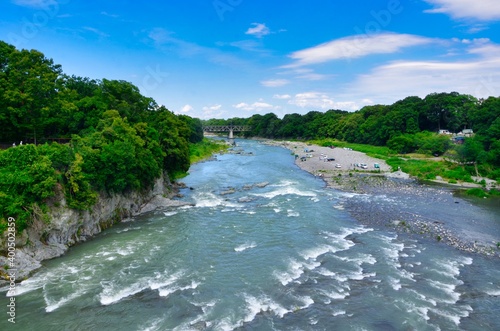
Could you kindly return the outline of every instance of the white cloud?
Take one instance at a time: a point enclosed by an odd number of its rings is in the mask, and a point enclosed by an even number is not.
[[[279,106],[274,106],[261,100],[257,101],[252,104],[250,104],[242,102],[232,106],[235,108],[241,110],[257,112],[263,111],[267,111],[276,110],[280,108]]]
[[[500,46],[484,40],[473,40],[470,45],[466,44],[467,52],[474,59],[455,61],[433,61],[429,60],[413,61],[396,61],[375,68],[369,73],[358,76],[348,89],[350,95],[363,96],[367,98],[374,99],[378,102],[391,103],[410,95],[416,95],[422,97],[434,92],[450,92],[454,91],[465,94],[470,94],[476,97],[481,98],[500,95]]]
[[[284,79],[275,79],[273,80],[269,80],[261,81],[261,83],[263,86],[270,87],[280,87],[286,85],[290,83],[288,80]]]
[[[195,109],[191,106],[192,105],[186,104],[187,105],[183,106],[180,112],[183,113],[187,113]]]
[[[273,97],[273,98],[278,99],[284,100],[289,99],[292,97],[288,94],[279,95],[281,94],[275,94]]]
[[[387,54],[397,52],[404,48],[409,47],[418,46],[431,43],[432,39],[414,35],[390,33],[380,33],[382,34],[362,35],[351,36],[331,41],[309,48],[294,52],[289,57],[295,60],[295,63],[284,67],[294,67],[322,63],[342,59],[349,59],[358,58],[374,54]]]
[[[109,34],[107,34],[95,28],[89,27],[83,27],[83,29],[91,32],[101,37],[105,38],[109,37]]]
[[[112,18],[117,18],[120,16],[116,14],[111,14],[105,11],[103,11],[102,10],[101,15],[106,16]]]
[[[244,33],[246,34],[255,36],[258,38],[262,38],[262,37],[271,33],[270,29],[264,24],[260,23],[252,23],[252,26],[254,26],[250,28]]]
[[[434,9],[426,10],[427,13],[441,13],[449,15],[453,18],[456,19],[470,18],[482,21],[490,21],[500,19],[500,1],[496,0],[424,0],[436,7]]]
[[[288,101],[289,104],[303,108],[311,108],[311,110],[316,110],[320,109],[324,110],[335,109],[351,110],[352,111],[359,109],[359,106],[355,102],[351,101],[347,101],[337,102],[331,97],[328,94],[319,92],[311,91],[313,92],[308,92],[296,94],[293,98]]]
[[[203,107],[203,111],[216,111],[221,109],[222,105],[221,104],[217,104],[212,106],[207,106]]]

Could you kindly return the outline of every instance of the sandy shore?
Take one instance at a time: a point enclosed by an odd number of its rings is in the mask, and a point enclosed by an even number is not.
[[[329,186],[338,189],[346,191],[355,191],[360,193],[361,186],[357,185],[360,177],[367,181],[366,176],[374,177],[381,176],[386,178],[403,179],[407,180],[410,179],[410,175],[399,170],[393,172],[391,168],[384,160],[371,157],[364,153],[343,148],[332,148],[298,142],[268,140],[263,143],[283,147],[289,149],[299,157],[294,161],[300,168],[316,176],[323,177]],[[450,183],[440,177],[430,181],[435,183],[447,186],[466,189],[483,187],[479,182],[483,180],[486,182],[486,188],[491,189],[497,186],[496,181],[487,178],[479,177],[473,177],[476,183],[464,182]],[[356,165],[356,164],[366,164],[366,170]],[[372,177],[370,185],[373,185],[374,179]],[[379,169],[373,166],[378,163]],[[330,158],[334,158],[332,161],[326,161]]]
[[[301,142],[279,141],[265,141],[266,144],[283,147],[288,149],[298,156],[295,162],[300,168],[316,176],[322,177],[330,187],[346,191],[355,191],[359,193],[364,192],[359,180],[360,177],[366,178],[367,176],[396,178],[403,179],[409,179],[409,175],[401,171],[391,172],[391,167],[383,160],[371,157],[361,152],[355,151],[345,148],[333,148],[307,144]],[[359,164],[366,164],[366,169],[361,168]],[[379,168],[375,168],[376,163]],[[327,159],[335,159],[330,161]]]

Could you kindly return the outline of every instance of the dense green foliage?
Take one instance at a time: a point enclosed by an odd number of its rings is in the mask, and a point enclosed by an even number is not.
[[[38,51],[18,50],[0,40],[0,141],[6,149],[0,152],[0,234],[4,230],[7,217],[16,217],[18,231],[23,230],[31,219],[38,218],[43,220],[47,202],[59,195],[64,195],[69,207],[81,210],[87,209],[95,203],[99,192],[116,193],[150,189],[157,178],[164,172],[171,178],[188,170],[190,163],[190,144],[200,143],[203,139],[202,121],[184,115],[178,116],[149,98],[142,95],[137,87],[128,82],[102,79],[102,81],[64,75],[61,67]],[[18,146],[9,148],[14,142]]]
[[[255,115],[247,119],[233,118],[226,120],[209,120],[204,122],[205,125],[226,125],[231,123],[239,125],[251,125],[253,130],[244,134],[269,138],[313,140],[337,140],[336,146],[340,145],[340,141],[352,144],[363,144],[388,147],[393,154],[419,153],[434,156],[445,156],[461,163],[476,162],[478,172],[489,177],[500,180],[500,97],[494,97],[478,100],[472,96],[453,93],[433,93],[422,99],[416,96],[408,97],[391,105],[380,105],[366,106],[353,113],[339,110],[330,110],[324,113],[312,111],[304,115],[296,114],[287,114],[280,120],[275,114]],[[455,133],[465,129],[472,129],[475,133],[473,137],[466,138],[464,145],[453,145],[450,136],[437,134],[439,130],[448,130]],[[462,167],[469,177],[476,172],[476,167]],[[433,171],[423,177],[432,177]],[[449,178],[463,177],[455,175]],[[452,169],[458,167],[450,165]]]

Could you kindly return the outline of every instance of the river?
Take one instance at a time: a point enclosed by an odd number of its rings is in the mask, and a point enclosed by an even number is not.
[[[278,147],[266,146],[254,141],[238,140],[243,153],[218,155],[217,160],[193,165],[188,176],[183,180],[189,188],[182,191],[184,200],[195,202],[195,206],[143,215],[108,229],[89,242],[71,248],[65,256],[49,261],[31,278],[17,285],[16,308],[16,324],[10,324],[4,311],[0,316],[0,330],[311,330],[500,330],[500,259],[461,251],[433,240],[407,235],[385,226],[364,224],[354,219],[345,207],[345,202],[360,196],[325,188],[324,182],[299,169],[289,151]],[[394,205],[397,195],[384,199],[377,196],[377,203]],[[4,293],[0,299],[1,308],[7,312],[8,299]]]

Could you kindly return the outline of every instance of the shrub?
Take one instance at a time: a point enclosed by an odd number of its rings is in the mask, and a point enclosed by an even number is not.
[[[473,196],[480,197],[478,198],[483,198],[488,197],[488,193],[484,190],[480,188],[474,188],[466,191],[467,194]]]

